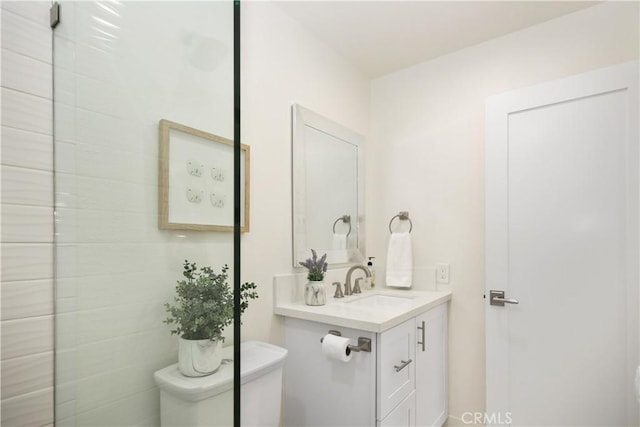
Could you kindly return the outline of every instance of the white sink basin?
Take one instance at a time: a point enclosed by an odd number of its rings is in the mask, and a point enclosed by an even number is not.
[[[352,306],[359,306],[376,309],[395,309],[404,307],[408,307],[412,305],[412,297],[384,295],[377,294],[375,295],[368,296],[351,301],[347,301],[346,303]]]

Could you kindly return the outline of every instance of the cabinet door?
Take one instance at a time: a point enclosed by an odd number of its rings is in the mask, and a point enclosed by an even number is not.
[[[445,303],[415,318],[416,320],[416,426],[442,426],[448,416],[447,373],[447,304]]]
[[[378,427],[412,427],[416,426],[415,403],[415,391],[412,391],[408,397],[407,397],[381,421],[376,422]]]
[[[287,317],[284,322],[285,346],[288,350],[284,371],[284,417],[282,426],[375,426],[376,418],[375,398],[376,394],[376,356],[374,351],[353,353],[350,361],[346,363],[330,359],[323,354],[320,339],[331,329],[337,329],[355,345],[359,336],[371,339],[375,350],[377,334],[353,329]]]
[[[382,420],[415,389],[415,320],[411,319],[379,335],[378,344],[378,392],[377,419]]]

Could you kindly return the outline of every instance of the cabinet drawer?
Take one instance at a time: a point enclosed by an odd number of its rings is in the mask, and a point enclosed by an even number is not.
[[[377,419],[382,420],[409,395],[415,390],[415,319],[410,319],[404,323],[380,334],[377,344],[378,359],[377,363],[378,395],[378,407]]]
[[[416,427],[416,410],[415,391],[414,391],[407,397],[381,421],[376,422],[378,427]]]

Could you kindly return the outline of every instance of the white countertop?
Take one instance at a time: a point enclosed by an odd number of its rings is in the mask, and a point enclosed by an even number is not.
[[[383,332],[399,324],[451,299],[452,291],[431,291],[393,290],[387,288],[383,290],[376,290],[364,291],[360,294],[337,299],[332,297],[330,289],[327,290],[327,304],[322,306],[308,306],[302,301],[275,301],[274,313],[279,315],[378,333]],[[393,299],[395,303],[378,302],[375,298],[368,301],[356,302],[375,295],[381,295],[400,298],[403,300]]]

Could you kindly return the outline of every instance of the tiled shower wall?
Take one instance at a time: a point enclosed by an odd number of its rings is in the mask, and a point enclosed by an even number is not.
[[[1,138],[1,238],[2,244],[1,305],[1,426],[42,426],[53,424],[53,177],[52,110],[52,52],[48,2],[13,2],[1,1],[1,36],[2,44],[1,93],[2,115]]]

